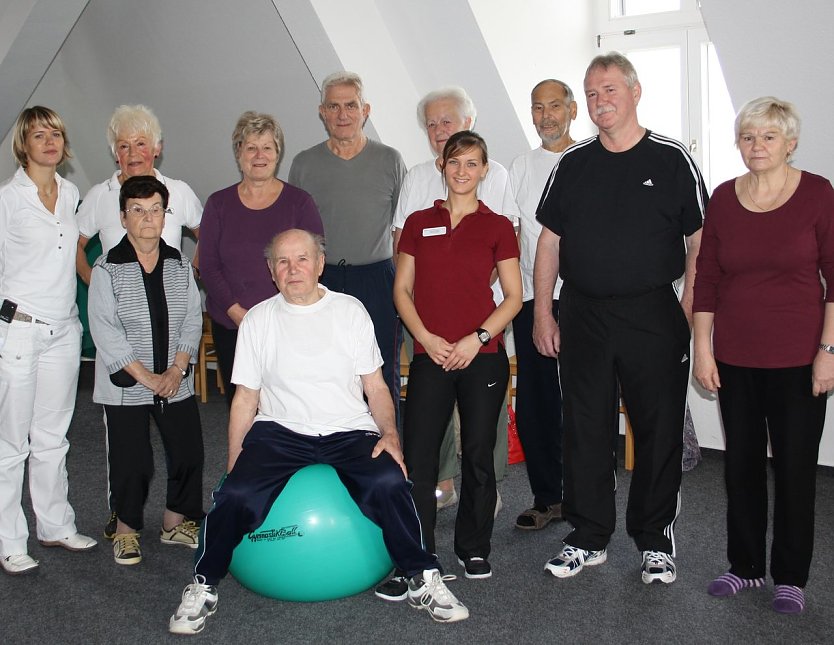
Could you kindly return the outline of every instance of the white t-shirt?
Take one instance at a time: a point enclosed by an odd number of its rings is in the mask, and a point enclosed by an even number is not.
[[[111,178],[92,187],[85,196],[78,211],[78,224],[81,236],[90,238],[99,233],[104,254],[117,244],[125,234],[119,214],[119,197],[121,186],[118,180],[119,170]],[[200,225],[202,214],[202,205],[193,191],[185,182],[165,177],[155,169],[155,177],[165,185],[169,192],[168,208],[173,212],[166,214],[162,237],[166,243],[176,249],[181,251],[182,226],[196,230]]]
[[[55,324],[77,317],[75,263],[78,235],[75,211],[78,203],[79,193],[75,185],[56,174],[58,192],[54,215],[44,207],[38,196],[38,190],[23,168],[19,168],[14,176],[0,185],[0,301],[7,299],[17,303],[19,312]]]
[[[360,301],[349,295],[333,292],[320,285],[326,292],[320,301],[308,306],[292,305],[280,293],[252,307],[245,316],[238,333],[232,382],[260,392],[258,413],[254,421],[274,421],[302,435],[320,436],[347,431],[379,431],[363,398],[361,375],[371,374],[383,364],[370,317]]]
[[[520,223],[520,264],[523,287],[523,302],[534,299],[533,278],[534,263],[538,239],[542,226],[536,219],[536,212],[544,190],[552,171],[562,154],[549,151],[540,147],[516,157],[510,165],[508,187],[504,203],[504,210],[514,209],[519,215]],[[553,297],[558,299],[562,281],[558,276]]]
[[[407,174],[401,188],[393,223],[394,229],[403,229],[406,219],[414,212],[431,207],[436,199],[446,199],[446,187],[441,173],[436,166],[434,159],[414,166]],[[507,170],[498,162],[490,159],[487,175],[478,187],[477,196],[489,209],[498,214],[503,214],[514,222],[517,215],[515,208],[509,211],[504,210],[504,199],[508,178]]]

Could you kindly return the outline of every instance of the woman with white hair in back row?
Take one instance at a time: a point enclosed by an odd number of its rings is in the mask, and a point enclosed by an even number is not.
[[[118,167],[112,177],[92,187],[85,196],[79,208],[77,217],[79,236],[76,269],[81,279],[89,286],[92,268],[85,251],[91,238],[98,234],[104,255],[120,242],[125,233],[120,215],[119,198],[121,187],[127,179],[137,176],[155,176],[168,190],[170,196],[162,236],[167,245],[181,251],[182,227],[188,227],[198,238],[203,206],[192,189],[185,182],[163,176],[155,167],[163,146],[162,131],[158,117],[145,105],[121,105],[115,109],[107,129],[107,140]],[[104,538],[112,540],[116,532],[117,518],[111,507],[111,514],[104,531]]]

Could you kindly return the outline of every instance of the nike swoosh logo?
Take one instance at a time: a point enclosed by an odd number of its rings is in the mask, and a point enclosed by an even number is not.
[[[496,385],[497,382],[492,382],[494,383],[490,383],[486,386],[489,388],[490,388]]]

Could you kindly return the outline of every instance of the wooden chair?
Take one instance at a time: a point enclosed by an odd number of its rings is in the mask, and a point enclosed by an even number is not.
[[[405,345],[405,342],[401,345],[400,368],[400,399],[406,399],[407,385],[410,365]]]
[[[195,390],[199,393],[201,402],[206,403],[208,399],[207,388],[207,363],[213,363],[216,374],[216,379],[217,387],[222,395],[225,391],[217,362],[216,354],[211,327],[211,320],[207,313],[203,312],[203,330],[199,348],[197,363],[195,367]]]
[[[619,402],[618,413],[625,415],[624,416],[625,430],[625,454],[624,458],[626,471],[632,471],[634,467],[634,441],[633,434],[628,414],[622,399]]]
[[[512,407],[514,411],[515,409],[514,397],[515,398],[517,389],[515,380],[517,376],[517,357],[515,355],[509,357],[509,364],[510,374],[507,389],[507,398],[508,402]]]

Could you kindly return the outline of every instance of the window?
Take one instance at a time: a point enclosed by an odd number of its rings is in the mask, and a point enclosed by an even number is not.
[[[735,148],[733,131],[734,111],[714,48],[709,41],[698,11],[692,13],[693,6],[684,6],[678,11],[652,16],[653,24],[634,22],[628,17],[610,18],[599,23],[606,28],[619,27],[617,31],[600,32],[597,38],[598,54],[616,50],[627,55],[637,70],[643,89],[639,110],[641,124],[660,133],[676,138],[687,146],[701,169],[710,192],[721,182],[743,173],[745,169]],[[599,0],[613,16],[615,5],[625,11],[635,12],[650,7],[667,7],[672,4],[691,5],[693,0]]]
[[[611,17],[623,17],[674,11],[680,11],[681,0],[610,0],[610,8],[609,12]]]

